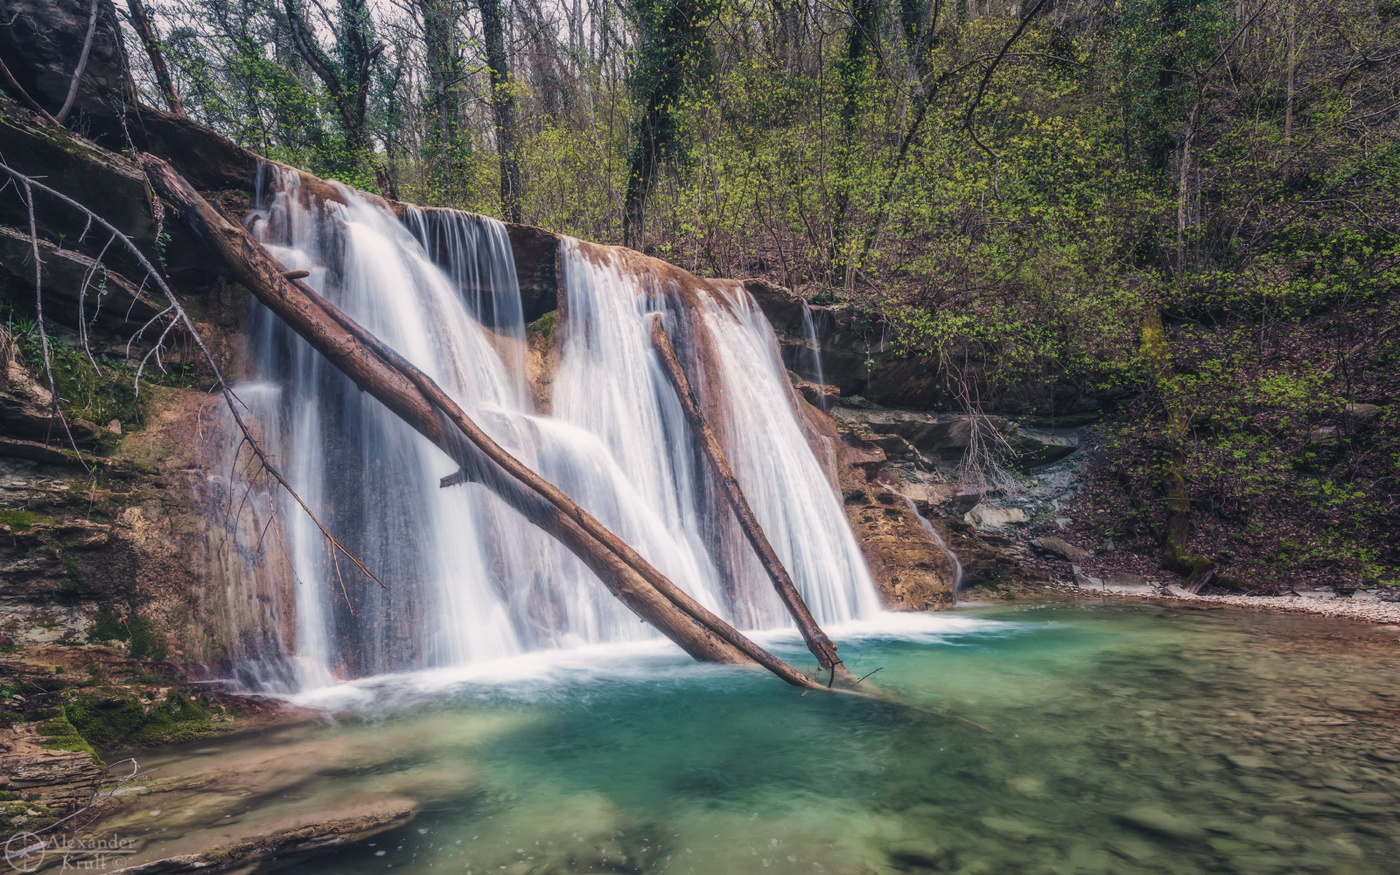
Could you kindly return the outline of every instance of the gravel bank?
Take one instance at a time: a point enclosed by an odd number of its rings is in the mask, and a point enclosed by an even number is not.
[[[1208,602],[1266,610],[1309,613],[1348,618],[1383,624],[1400,624],[1400,603],[1387,601],[1364,601],[1340,598],[1330,599],[1287,596],[1199,595],[1164,593],[1157,598],[1170,600]]]

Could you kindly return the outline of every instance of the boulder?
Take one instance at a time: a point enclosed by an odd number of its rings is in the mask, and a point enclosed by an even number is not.
[[[979,504],[974,507],[964,516],[964,520],[982,530],[1000,531],[1011,526],[1023,524],[1030,520],[1021,508],[1003,508],[985,504]]]
[[[1079,438],[1073,431],[1062,429],[1043,429],[1012,425],[1008,430],[1007,438],[1016,456],[1015,462],[1022,467],[1036,467],[1053,463],[1073,453],[1079,446]]]
[[[1360,425],[1368,423],[1375,419],[1383,412],[1383,408],[1375,404],[1363,403],[1349,403],[1346,407],[1346,414],[1353,424]]]
[[[1111,593],[1140,595],[1156,593],[1156,588],[1150,585],[1143,576],[1134,574],[1120,572],[1108,576],[1104,581],[1104,590]]]
[[[1089,557],[1089,552],[1058,537],[1052,536],[1043,536],[1030,540],[1031,545],[1041,551],[1071,562],[1081,562]]]
[[[840,388],[835,386],[804,381],[799,379],[793,386],[803,397],[807,402],[822,409],[826,409],[840,397]]]
[[[91,7],[89,0],[5,0],[5,26],[0,29],[0,56],[25,92],[52,115],[56,115],[65,102],[87,34]],[[112,0],[99,0],[97,19],[88,60],[70,114],[65,122],[70,125],[105,121],[123,116],[126,107],[136,102],[123,51]]]
[[[1073,565],[1071,569],[1074,582],[1078,588],[1088,590],[1103,591],[1104,582],[1102,579],[1085,575],[1082,570],[1078,565]]]

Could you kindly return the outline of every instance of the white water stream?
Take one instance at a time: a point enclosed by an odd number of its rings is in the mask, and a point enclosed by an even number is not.
[[[771,328],[741,286],[681,295],[671,283],[600,248],[565,240],[559,252],[564,281],[548,414],[535,409],[526,375],[526,333],[509,236],[501,223],[468,214],[412,211],[402,221],[373,202],[342,188],[343,203],[317,201],[289,178],[270,174],[249,227],[287,268],[309,270],[309,285],[441,384],[494,439],[597,516],[686,591],[742,628],[780,629],[790,622],[720,498],[647,337],[648,318],[663,318],[674,335],[704,349],[716,372],[693,374],[721,408],[715,424],[752,507],[819,622],[840,623],[878,615],[879,601],[836,494],[804,436]],[[273,692],[304,691],[354,677],[476,664],[538,650],[655,637],[575,557],[476,483],[439,489],[439,479],[456,468],[446,456],[355,386],[263,308],[256,307],[247,334],[253,374],[238,390],[283,472],[328,528],[387,585],[381,588],[340,559],[338,570],[320,530],[286,496],[277,510],[296,583],[270,584],[267,574],[243,573],[230,590],[237,672],[249,686]]]

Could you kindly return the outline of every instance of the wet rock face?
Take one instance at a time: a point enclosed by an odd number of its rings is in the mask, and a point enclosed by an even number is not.
[[[29,96],[51,114],[56,114],[65,102],[89,26],[91,3],[87,0],[6,0],[3,7],[6,26],[0,27],[0,57]],[[98,0],[97,20],[89,56],[72,110],[66,122],[81,127],[84,122],[119,117],[134,101],[116,24],[115,10],[110,0]]]

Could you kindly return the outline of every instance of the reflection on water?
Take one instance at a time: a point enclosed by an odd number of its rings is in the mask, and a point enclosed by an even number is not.
[[[105,830],[142,837],[144,859],[166,856],[316,821],[387,811],[415,812],[404,825],[364,841],[322,850],[310,858],[264,862],[308,872],[826,872],[1101,873],[1105,872],[1390,873],[1400,870],[1400,698],[1394,685],[1400,658],[1393,636],[1312,618],[1120,604],[1091,608],[984,609],[951,616],[891,617],[889,628],[845,629],[842,652],[857,674],[882,666],[876,677],[889,703],[791,691],[759,672],[699,666],[662,647],[605,650],[500,666],[494,676],[419,675],[321,692],[321,704],[354,705],[359,714],[145,756],[167,790],[127,800]],[[800,652],[800,641],[776,642],[783,654]]]

